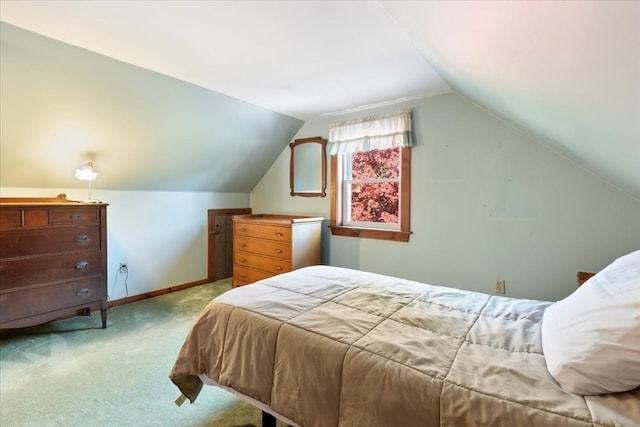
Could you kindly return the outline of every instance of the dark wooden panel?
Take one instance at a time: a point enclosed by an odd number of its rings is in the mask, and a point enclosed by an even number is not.
[[[0,210],[0,229],[19,228],[22,226],[22,211],[18,209],[14,209],[10,210]]]
[[[229,241],[232,241],[232,229],[231,216],[227,215],[216,215],[214,222],[215,231],[214,232],[215,251],[216,255],[214,262],[215,273],[214,280],[219,280],[231,276],[233,263],[232,258],[232,253],[228,246]]]
[[[230,208],[228,209],[212,209],[208,210],[208,270],[208,280],[213,281],[219,280],[233,276],[233,216],[251,214],[251,208]]]
[[[26,227],[32,227],[45,226],[49,224],[49,209],[29,209],[23,211],[24,223],[23,225]]]

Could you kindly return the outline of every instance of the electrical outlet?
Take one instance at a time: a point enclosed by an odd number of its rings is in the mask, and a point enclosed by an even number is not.
[[[495,281],[495,293],[500,294],[505,294],[505,280],[499,279]]]
[[[119,265],[119,273],[123,274],[128,272],[128,266],[126,262],[121,262]]]

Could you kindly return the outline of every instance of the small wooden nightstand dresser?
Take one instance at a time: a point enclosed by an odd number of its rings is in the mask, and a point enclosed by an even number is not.
[[[298,216],[262,214],[234,216],[233,256],[234,260],[233,275],[233,287],[241,286],[282,273],[288,272],[301,267],[320,264],[321,260],[321,226],[323,218]]]
[[[595,275],[595,273],[585,272],[578,272],[577,275],[577,286],[579,287],[585,282],[593,276]]]
[[[101,310],[102,327],[106,328],[107,314],[107,292],[106,203],[80,203],[67,200],[65,195],[61,194],[56,198],[0,198],[0,329],[6,329],[31,326],[77,315],[87,315],[93,310]]]

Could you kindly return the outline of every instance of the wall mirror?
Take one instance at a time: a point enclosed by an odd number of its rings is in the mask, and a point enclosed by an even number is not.
[[[312,137],[310,138],[297,139],[288,145],[291,149],[290,162],[290,196],[316,197],[326,197],[326,146],[327,140],[321,137]]]

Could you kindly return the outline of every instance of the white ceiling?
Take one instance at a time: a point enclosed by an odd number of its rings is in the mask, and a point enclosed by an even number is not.
[[[378,2],[290,1],[8,1],[2,0],[0,14],[3,21],[46,36],[219,92],[305,121],[323,114],[397,99],[422,97],[451,91]]]
[[[559,2],[336,1],[19,1],[1,0],[0,19],[8,23],[83,48],[216,91],[303,120],[448,92],[453,89],[485,108],[527,130],[554,148],[633,196],[640,199],[640,2],[624,1]]]

